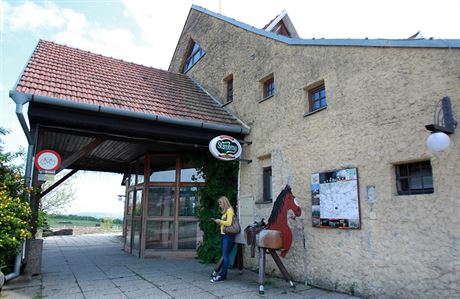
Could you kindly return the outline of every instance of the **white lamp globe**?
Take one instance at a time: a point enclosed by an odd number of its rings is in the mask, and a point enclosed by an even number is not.
[[[442,132],[433,132],[435,133],[431,133],[427,140],[426,144],[429,149],[436,152],[443,151],[444,151],[449,147],[450,143],[450,139],[448,135]]]

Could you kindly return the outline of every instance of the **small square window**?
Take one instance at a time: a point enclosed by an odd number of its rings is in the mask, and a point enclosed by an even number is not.
[[[320,86],[316,86],[316,87],[309,90],[308,89],[309,110],[311,112],[315,111],[327,106],[326,95],[325,85],[321,84]]]
[[[270,97],[274,95],[275,89],[274,77],[272,75],[271,77],[264,81],[263,84],[263,97],[264,99]]]
[[[432,171],[431,165],[430,161],[422,161],[419,162],[404,164],[395,165],[396,177],[396,182],[398,195],[425,194],[430,194],[434,192],[433,184]]]
[[[266,202],[271,202],[272,200],[272,168],[270,167],[265,167],[267,168],[263,168],[263,201]]]

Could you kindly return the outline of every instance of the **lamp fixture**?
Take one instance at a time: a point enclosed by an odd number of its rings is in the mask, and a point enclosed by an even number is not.
[[[427,130],[432,131],[426,142],[428,148],[433,151],[437,152],[446,150],[449,146],[451,141],[448,135],[452,134],[457,126],[457,122],[453,116],[450,98],[446,96],[441,99],[436,105],[433,119],[433,123],[425,126]]]

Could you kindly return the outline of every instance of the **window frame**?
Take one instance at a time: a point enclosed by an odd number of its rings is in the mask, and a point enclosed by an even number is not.
[[[182,72],[185,73],[191,69],[206,53],[199,43],[193,40],[192,39],[188,52],[187,50],[188,55],[187,55],[184,63],[182,68]],[[199,48],[195,49],[195,45],[199,46],[197,47]],[[191,60],[193,63],[190,64]]]
[[[430,160],[424,160],[420,161],[406,163],[400,163],[395,165],[395,178],[397,195],[409,195],[430,194],[434,194],[434,185],[432,167]],[[411,180],[416,178],[420,180],[421,184],[421,188],[417,189],[411,188]],[[425,188],[424,183],[424,178],[431,178],[431,188]],[[424,175],[422,170],[424,166],[429,166],[430,175]],[[418,166],[418,173],[414,174],[410,173],[411,167]],[[403,189],[402,181],[407,179],[408,183],[408,190]],[[402,167],[406,167],[405,168],[406,175],[402,175]]]
[[[308,97],[309,113],[311,113],[319,111],[325,109],[327,106],[327,95],[325,85],[323,81],[319,84],[314,86],[315,87],[308,88]],[[321,97],[321,94],[320,98],[316,100],[314,99],[314,95],[321,92],[323,89],[324,91],[324,97]],[[319,102],[319,107],[315,109],[314,107],[316,102]],[[321,104],[323,99],[324,99],[325,103],[324,105]]]
[[[273,183],[272,168],[273,167],[270,166],[262,168],[262,202],[266,203],[267,202],[272,202],[273,200]]]
[[[263,81],[263,99],[266,99],[270,97],[274,96],[276,88],[274,78],[274,76],[270,76],[270,77]]]

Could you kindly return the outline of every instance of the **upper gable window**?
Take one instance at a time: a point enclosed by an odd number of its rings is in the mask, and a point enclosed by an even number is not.
[[[327,109],[327,101],[326,90],[324,80],[322,80],[303,88],[307,99],[307,112],[303,115],[305,116]]]
[[[261,94],[261,99],[258,101],[260,102],[264,101],[269,98],[275,95],[275,86],[274,75],[273,73],[259,81],[260,82]]]
[[[205,55],[205,52],[197,42],[193,42],[193,44],[187,56],[187,58],[184,65],[183,70],[184,74],[186,72],[197,62]]]

